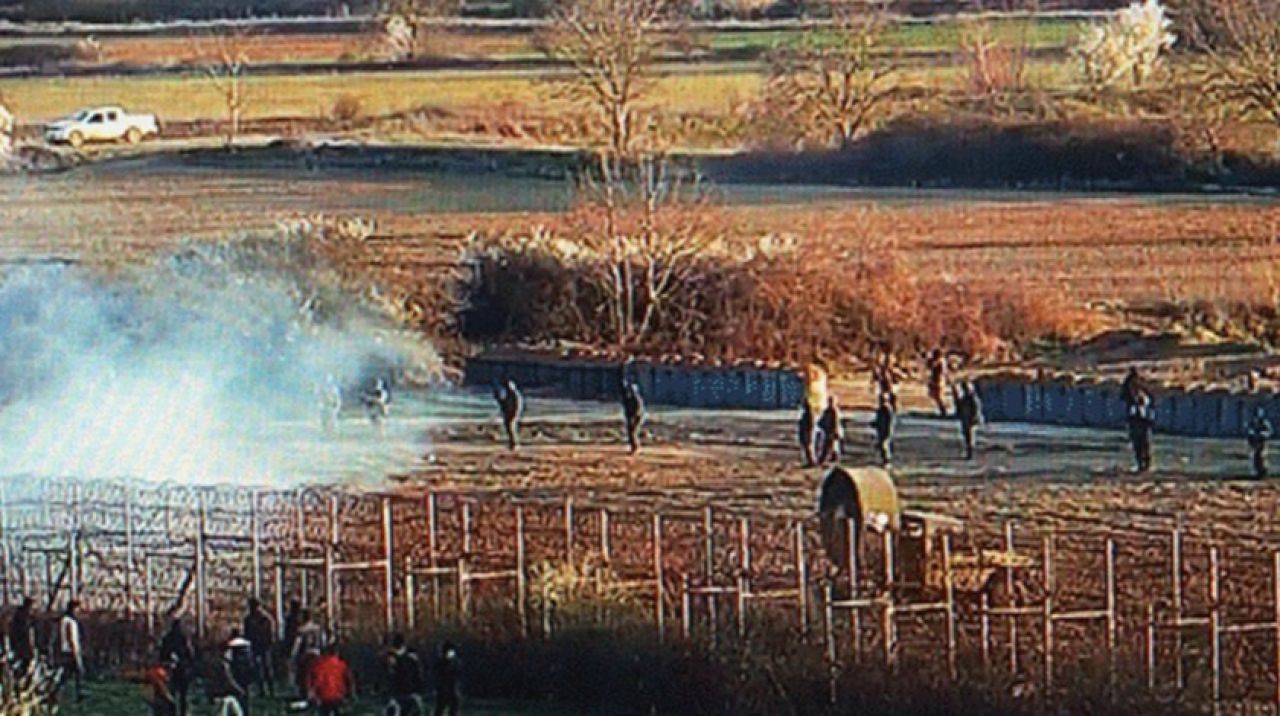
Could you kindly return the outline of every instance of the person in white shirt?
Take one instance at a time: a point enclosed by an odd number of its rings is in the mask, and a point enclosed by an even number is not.
[[[62,669],[59,690],[74,676],[76,700],[81,701],[83,697],[82,690],[83,660],[81,627],[75,613],[79,605],[77,601],[73,600],[68,602],[59,624],[58,637],[59,667]]]

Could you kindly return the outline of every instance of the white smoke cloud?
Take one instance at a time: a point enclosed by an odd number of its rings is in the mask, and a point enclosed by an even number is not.
[[[279,484],[368,476],[402,468],[423,452],[419,438],[393,422],[388,431],[376,431],[362,414],[355,395],[375,376],[433,369],[438,361],[429,346],[397,334],[391,321],[342,288],[340,281],[297,240],[250,240],[191,249],[142,267],[102,273],[75,266],[24,266],[0,274],[0,476],[29,475],[213,483]],[[330,380],[347,390],[348,415],[336,433],[323,429],[325,389]]]

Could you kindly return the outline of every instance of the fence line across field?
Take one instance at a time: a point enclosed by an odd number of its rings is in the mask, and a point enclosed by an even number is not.
[[[902,552],[894,535],[841,523],[850,547],[837,565],[819,547],[817,519],[801,510],[754,511],[749,505],[662,506],[660,498],[628,508],[625,495],[411,490],[359,493],[335,489],[266,490],[27,480],[0,484],[0,597],[7,608],[27,594],[49,609],[77,598],[90,613],[132,620],[154,637],[158,618],[190,613],[203,639],[234,623],[248,595],[268,603],[282,622],[288,599],[316,608],[332,632],[412,630],[444,620],[478,620],[513,614],[521,633],[553,636],[559,625],[538,570],[593,562],[610,573],[614,587],[640,600],[655,638],[701,640],[713,647],[725,639],[751,640],[762,619],[799,633],[828,658],[833,697],[841,674],[872,660],[893,671],[904,658],[924,660],[944,679],[956,680],[976,669],[1034,683],[1046,700],[1062,695],[1057,675],[1093,648],[1113,694],[1130,664],[1152,694],[1191,693],[1216,714],[1233,705],[1268,705],[1280,715],[1280,545],[1216,538],[1181,523],[1164,531],[1014,524],[970,525],[967,533],[933,535],[934,560],[915,577],[899,572]],[[1269,641],[1272,657],[1259,664],[1239,656],[1245,639]],[[1194,659],[1204,660],[1203,696],[1191,688]],[[1073,646],[1071,634],[1086,633],[1086,647]],[[906,632],[926,634],[920,648]]]

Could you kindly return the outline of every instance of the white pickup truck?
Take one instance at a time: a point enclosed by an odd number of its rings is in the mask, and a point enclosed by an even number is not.
[[[54,122],[47,126],[44,133],[46,142],[53,144],[68,144],[77,148],[89,142],[114,142],[123,140],[131,144],[137,144],[146,138],[159,135],[159,126],[156,116],[148,114],[131,114],[119,107],[100,107],[80,111],[72,117]]]

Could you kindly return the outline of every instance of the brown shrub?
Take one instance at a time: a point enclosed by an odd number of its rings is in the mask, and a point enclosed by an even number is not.
[[[856,249],[837,248],[835,241],[766,237],[751,245],[720,245],[700,257],[664,302],[651,330],[630,349],[647,353],[692,352],[714,358],[836,362],[869,355],[882,344],[899,354],[913,354],[938,346],[980,358],[1009,353],[1037,340],[1074,338],[1090,328],[1082,312],[1044,291],[1032,294],[1015,285],[991,288],[945,281],[923,282],[908,269],[893,245],[861,241]],[[474,340],[523,341],[569,340],[605,346],[611,342],[603,312],[604,301],[595,278],[603,273],[594,256],[550,230],[541,229],[530,234],[478,238],[471,254],[477,272],[464,290],[468,306],[461,321],[465,336]],[[644,267],[636,265],[632,274],[639,275]]]
[[[344,93],[335,99],[330,110],[330,118],[338,123],[348,124],[360,118],[363,113],[363,103],[360,97],[348,93]]]

